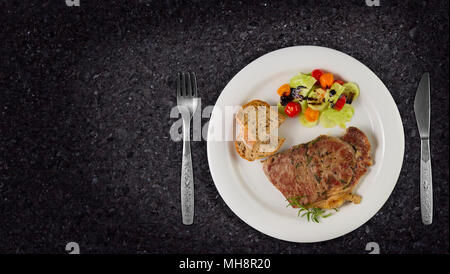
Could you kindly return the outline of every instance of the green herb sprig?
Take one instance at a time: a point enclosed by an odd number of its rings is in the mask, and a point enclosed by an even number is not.
[[[304,217],[306,216],[308,221],[312,221],[318,223],[319,223],[320,218],[326,218],[332,215],[332,213],[324,214],[327,212],[323,209],[314,207],[309,207],[309,205],[301,204],[300,199],[306,197],[304,196],[293,196],[295,197],[288,198],[288,204],[286,207],[290,206],[293,207],[297,207],[299,208],[298,215],[300,217]],[[337,212],[339,210],[336,208],[333,209]]]

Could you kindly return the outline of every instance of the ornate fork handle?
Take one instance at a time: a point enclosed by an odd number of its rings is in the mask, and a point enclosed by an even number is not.
[[[181,200],[182,220],[183,224],[188,225],[193,224],[194,210],[194,187],[193,174],[191,153],[190,142],[190,117],[188,118],[183,118],[183,154],[182,159],[181,182]]]

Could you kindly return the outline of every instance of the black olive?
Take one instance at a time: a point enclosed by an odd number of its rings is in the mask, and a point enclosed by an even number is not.
[[[286,106],[289,102],[293,100],[293,98],[290,94],[289,96],[281,96],[280,99],[280,103],[282,106]]]
[[[354,93],[350,93],[348,94],[347,103],[350,104],[351,104],[353,100],[355,94]]]
[[[330,95],[333,96],[337,93],[336,92],[333,88],[331,91],[330,89]]]

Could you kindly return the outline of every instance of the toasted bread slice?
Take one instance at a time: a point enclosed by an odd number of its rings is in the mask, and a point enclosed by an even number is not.
[[[284,115],[279,115],[277,110],[272,109],[268,103],[260,100],[253,100],[246,104],[237,112],[236,116],[236,120],[241,127],[244,133],[244,140],[245,144],[251,148],[256,142],[259,138],[258,133],[258,128],[265,128],[265,132],[269,134],[283,123],[285,122],[286,118]],[[258,119],[259,113],[262,109],[266,111],[265,119]],[[255,111],[252,113],[250,112]]]
[[[260,100],[253,100],[242,107],[236,115],[236,119],[240,127],[240,132],[235,142],[235,146],[238,153],[244,159],[251,161],[269,156],[277,152],[286,139],[278,136],[274,136],[273,132],[287,119],[284,115],[279,115],[277,110],[272,109],[268,103]],[[266,141],[262,141],[258,133],[260,128],[264,128],[266,136],[264,137],[276,137],[278,141],[270,143],[270,139]],[[260,117],[261,111],[265,111],[265,116]]]
[[[256,141],[252,147],[247,146],[243,140],[242,138],[244,137],[240,133],[238,137],[235,141],[235,146],[236,150],[241,157],[249,161],[253,161],[255,160],[264,158],[269,156],[272,155],[278,151],[286,139],[282,137],[278,137],[278,141],[276,145],[274,146],[270,146],[269,144],[269,149],[265,151],[261,151],[262,149],[262,145],[264,145],[264,143],[260,141]]]
[[[277,111],[272,109],[268,103],[261,100],[253,100],[242,106],[242,108],[237,112],[236,117],[237,122],[243,127],[247,126],[248,124],[248,116],[243,114],[245,114],[245,109],[248,107],[254,107],[255,110],[258,110],[259,107],[265,107],[266,109],[267,116],[265,117],[269,117],[272,119],[270,124],[273,128],[277,126],[279,127],[286,120],[286,116],[284,115],[278,115]],[[278,118],[278,123],[277,123],[273,120],[274,116]]]

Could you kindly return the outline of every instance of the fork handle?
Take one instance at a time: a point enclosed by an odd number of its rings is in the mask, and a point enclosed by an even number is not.
[[[183,119],[183,154],[182,159],[181,182],[181,200],[182,220],[183,224],[188,225],[193,224],[194,208],[194,188],[193,173],[191,153],[190,142],[190,119]]]
[[[428,225],[432,223],[433,203],[432,181],[431,158],[429,140],[428,138],[424,139],[421,139],[421,153],[420,176],[420,188],[421,212],[422,220],[423,224]]]

